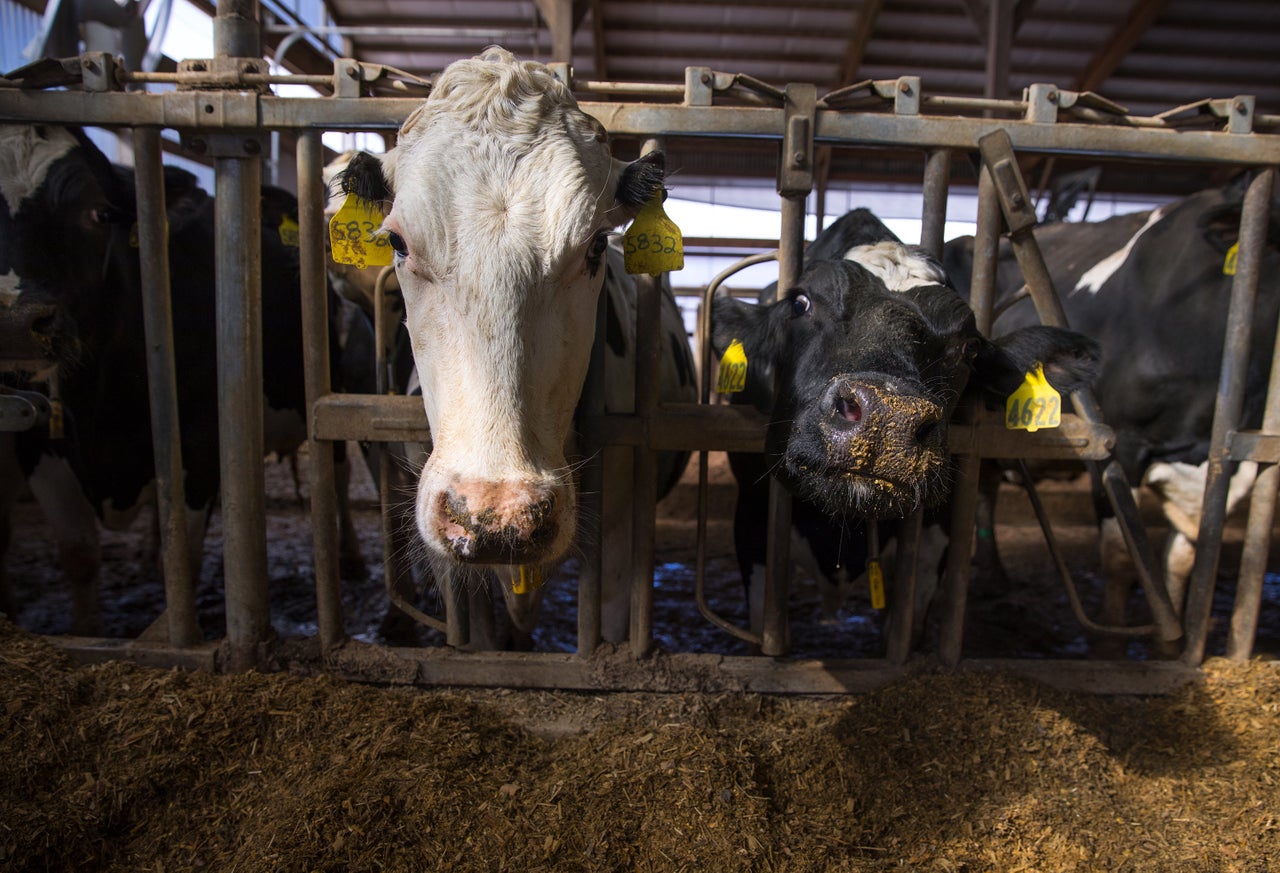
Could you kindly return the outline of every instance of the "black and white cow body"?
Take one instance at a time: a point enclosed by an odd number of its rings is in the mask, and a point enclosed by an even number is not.
[[[427,101],[402,125],[395,149],[380,157],[357,153],[338,177],[342,190],[384,205],[383,229],[391,243],[433,448],[418,477],[415,512],[418,532],[442,572],[492,571],[508,579],[522,567],[549,571],[570,552],[577,526],[577,489],[567,454],[574,415],[588,367],[600,290],[610,270],[609,233],[662,191],[661,155],[626,163],[613,158],[604,127],[581,111],[570,92],[545,65],[519,61],[507,51],[495,47],[476,58],[454,62],[441,75]],[[630,341],[620,333],[605,338],[625,355]],[[677,397],[692,400],[697,393],[676,381]],[[606,613],[611,600],[626,601],[625,593],[604,591]],[[606,638],[625,632],[625,608],[620,623]],[[631,304],[616,324],[631,324]],[[634,300],[634,290],[615,299]]]
[[[719,297],[713,308],[713,341],[722,351],[735,338],[744,344],[755,403],[764,398],[770,417],[764,458],[733,460],[741,491],[735,522],[740,564],[748,588],[758,588],[763,557],[761,471],[772,470],[794,496],[793,512],[800,555],[829,582],[847,583],[862,572],[867,553],[864,519],[896,520],[943,504],[950,492],[951,464],[947,448],[947,424],[963,397],[1003,399],[1018,386],[1029,368],[1038,361],[1056,388],[1066,392],[1088,382],[1097,351],[1091,342],[1072,332],[1034,326],[994,342],[979,334],[967,302],[948,285],[937,263],[901,245],[890,231],[867,210],[855,210],[824,231],[810,248],[802,276],[783,300],[775,302],[769,289],[756,306]],[[937,545],[921,557],[921,575],[931,573],[942,554]],[[779,394],[770,404],[768,386],[776,375]]]
[[[68,323],[74,338],[57,369],[57,390],[65,415],[63,432],[30,431],[13,435],[7,456],[22,478],[5,482],[0,499],[0,524],[6,527],[17,489],[25,478],[50,521],[73,592],[73,628],[77,633],[97,631],[98,520],[111,528],[128,525],[153,492],[154,471],[132,173],[112,166],[82,133],[55,127],[8,126],[0,129],[0,168],[21,173],[6,179],[0,216],[0,238],[6,261],[18,279],[19,298],[52,302]],[[206,521],[219,489],[215,292],[215,213],[213,200],[186,171],[166,167],[165,180],[178,405],[192,563],[198,569]],[[306,435],[298,251],[282,240],[278,219],[287,214],[296,221],[296,199],[280,189],[264,189],[262,238],[265,413],[268,451],[293,452]],[[340,361],[340,350],[331,338],[332,361]]]
[[[1230,249],[1237,242],[1245,179],[1222,188],[1203,191],[1151,211],[1118,216],[1096,223],[1053,223],[1034,230],[1071,327],[1097,340],[1103,352],[1094,390],[1105,421],[1116,433],[1115,455],[1132,485],[1146,484],[1157,496],[1171,528],[1164,564],[1171,597],[1179,610],[1195,554],[1216,393],[1221,368],[1232,276],[1224,272]],[[1273,201],[1251,332],[1243,417],[1246,428],[1260,425],[1280,303],[1280,201]],[[1126,572],[1127,561],[1118,528],[1104,499],[1096,501],[1103,517],[1103,572]],[[1012,297],[1024,284],[1010,248],[1001,246],[996,305]],[[954,275],[967,284],[972,265],[972,240],[964,238],[947,243],[946,260]],[[997,317],[995,332],[1004,334],[1036,320],[1033,304],[1023,299]],[[1248,461],[1239,465],[1230,487],[1229,506],[1241,506],[1250,492],[1257,466]],[[1108,585],[1108,619],[1118,622],[1126,585]],[[994,555],[985,560],[998,568]]]

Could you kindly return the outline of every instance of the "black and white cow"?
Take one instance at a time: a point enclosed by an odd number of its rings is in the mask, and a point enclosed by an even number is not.
[[[525,565],[546,568],[556,565],[571,547],[577,522],[577,492],[565,449],[589,362],[598,299],[609,268],[609,233],[662,191],[663,169],[657,154],[628,164],[613,158],[604,127],[581,111],[568,88],[545,65],[519,61],[507,51],[493,47],[478,58],[456,61],[441,73],[428,100],[402,125],[395,149],[380,157],[358,153],[339,177],[342,189],[386,206],[383,229],[390,238],[434,449],[420,473],[416,506],[417,527],[430,553],[446,568],[492,568],[504,576]],[[605,590],[605,602],[624,595]]]
[[[1228,256],[1237,241],[1246,176],[1222,188],[1205,190],[1150,211],[1117,216],[1097,223],[1054,223],[1034,231],[1071,327],[1097,340],[1103,350],[1095,391],[1105,422],[1117,432],[1115,454],[1132,486],[1146,485],[1155,493],[1172,530],[1165,551],[1165,570],[1171,598],[1179,612],[1195,556],[1216,392],[1221,368],[1231,282]],[[1280,300],[1280,200],[1273,200],[1251,332],[1243,420],[1248,428],[1260,425]],[[1119,623],[1132,575],[1118,525],[1101,499],[1103,574],[1109,576],[1104,621]],[[1008,245],[1001,247],[996,305],[1011,299],[1024,283]],[[945,254],[948,271],[967,286],[972,264],[972,238],[950,241]],[[1008,333],[1037,320],[1031,300],[1022,300],[997,317],[996,333]],[[1231,483],[1228,506],[1240,506],[1250,493],[1257,465],[1240,463]],[[998,568],[993,539],[979,542],[990,550],[983,563]]]
[[[726,297],[714,300],[713,343],[722,351],[736,338],[746,351],[750,399],[770,413],[765,456],[732,458],[740,493],[735,518],[735,539],[744,582],[757,605],[764,560],[764,472],[772,470],[793,495],[794,553],[818,578],[837,590],[862,573],[867,556],[865,519],[899,520],[917,509],[938,507],[949,496],[952,473],[946,434],[950,417],[963,397],[1005,399],[1037,361],[1055,388],[1065,393],[1088,383],[1098,354],[1092,341],[1069,331],[1033,326],[993,341],[979,334],[966,300],[949,286],[937,262],[905,246],[868,210],[854,210],[823,231],[808,250],[804,272],[784,300],[774,302],[774,289],[766,289],[756,306]],[[936,547],[921,555],[921,574],[930,573],[942,555]],[[759,607],[752,607],[753,627],[760,619]],[[938,547],[946,543],[936,534],[928,538]],[[775,373],[779,394],[773,397]]]
[[[111,528],[129,524],[153,491],[154,472],[137,242],[133,234],[136,210],[132,173],[112,166],[82,132],[57,126],[0,126],[0,245],[5,263],[18,280],[19,299],[55,304],[72,337],[57,367],[57,390],[64,412],[62,429],[13,434],[3,464],[20,472],[0,482],[0,526],[6,530],[17,491],[26,480],[48,518],[73,594],[72,630],[86,634],[97,631],[98,520]],[[180,421],[192,563],[198,568],[205,525],[219,487],[214,273],[215,221],[213,200],[186,171],[166,167],[165,180]],[[296,222],[296,199],[280,189],[263,189],[263,290],[264,380],[268,451],[291,452],[305,435],[298,250],[282,240],[279,219],[288,213]],[[332,361],[341,360],[335,337],[331,338]]]

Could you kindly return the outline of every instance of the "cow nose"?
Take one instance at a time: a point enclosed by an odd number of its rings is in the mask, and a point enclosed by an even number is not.
[[[841,379],[829,386],[824,402],[830,427],[844,439],[859,439],[865,431],[879,431],[878,441],[888,441],[899,445],[912,444],[920,447],[931,446],[939,442],[944,433],[942,409],[936,403],[914,394],[891,390],[885,386],[865,381]]]
[[[455,559],[465,563],[488,564],[510,564],[542,562],[559,531],[556,493],[547,487],[522,483],[467,482],[461,481],[441,491],[438,497],[438,533]]]

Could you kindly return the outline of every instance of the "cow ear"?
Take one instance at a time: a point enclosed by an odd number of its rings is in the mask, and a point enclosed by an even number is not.
[[[775,366],[783,341],[782,325],[776,323],[777,304],[753,304],[726,296],[716,296],[712,303],[711,343],[718,360],[735,340],[741,343],[747,360],[746,386],[740,397],[765,412],[770,410],[772,403]]]
[[[394,198],[388,172],[384,165],[384,159],[367,152],[355,152],[345,168],[335,175],[333,183],[343,194],[354,194],[361,199],[376,203],[391,202]]]
[[[1039,362],[1049,383],[1061,393],[1066,394],[1090,386],[1097,376],[1101,354],[1100,348],[1095,341],[1074,331],[1049,326],[1032,326],[1017,330],[992,342],[984,343],[975,360],[975,376],[986,391],[1003,398],[1018,388],[1026,373]]]
[[[646,203],[657,193],[662,191],[665,172],[665,160],[663,152],[654,150],[625,166],[618,175],[615,197],[618,207],[616,224],[620,224],[633,218]]]

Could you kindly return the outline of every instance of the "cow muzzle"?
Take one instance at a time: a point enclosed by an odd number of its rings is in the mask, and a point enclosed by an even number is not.
[[[945,415],[942,406],[920,395],[894,390],[876,382],[839,377],[828,386],[819,409],[830,462],[835,466],[889,482],[910,483],[930,474],[945,452]]]
[[[0,306],[0,357],[0,370],[39,371],[55,364],[65,344],[64,331],[59,309],[53,304],[42,302],[29,303],[20,298],[11,306]]]
[[[423,495],[419,523],[424,538],[434,550],[459,563],[489,565],[543,564],[555,560],[565,549],[574,524],[573,493],[560,484],[510,481],[457,480],[436,492]]]

